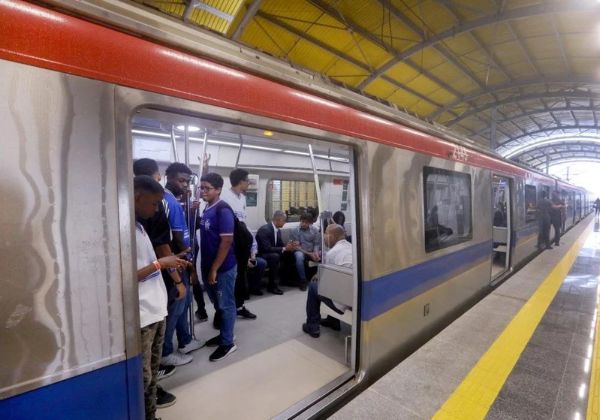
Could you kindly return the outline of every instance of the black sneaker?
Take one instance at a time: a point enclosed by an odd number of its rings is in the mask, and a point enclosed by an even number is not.
[[[196,311],[195,314],[197,319],[199,323],[207,322],[208,320],[208,316],[206,312],[201,313],[200,311]]]
[[[256,315],[252,313],[247,309],[246,310],[245,306],[242,306],[242,308],[237,310],[237,316],[247,319],[256,319],[257,317]]]
[[[227,346],[221,345],[210,355],[209,359],[212,363],[213,362],[221,360],[225,358],[230,354],[236,351],[238,347],[234,344],[232,344]]]
[[[220,345],[220,335],[218,335],[206,341],[205,346],[208,347],[215,347]]]
[[[157,396],[156,407],[159,408],[165,408],[174,405],[176,402],[176,397],[172,394],[166,391],[159,386],[157,386]]]
[[[157,379],[159,381],[165,378],[167,378],[171,376],[175,373],[176,369],[176,367],[172,365],[160,365],[159,367]]]
[[[324,319],[321,319],[320,324],[322,326],[328,327],[336,331],[340,331],[341,327],[339,319],[330,316],[326,316],[328,317]]]

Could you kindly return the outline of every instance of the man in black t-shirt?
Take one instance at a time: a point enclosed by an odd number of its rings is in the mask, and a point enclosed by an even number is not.
[[[551,203],[552,205],[550,211],[550,222],[554,229],[554,245],[559,247],[560,243],[561,230],[562,222],[562,213],[563,201],[561,200],[558,192],[554,191],[552,194]]]
[[[538,243],[537,245],[539,249],[552,249],[550,238],[550,231],[551,215],[552,203],[548,200],[546,191],[541,191],[541,198],[538,202],[537,207],[537,213],[539,226],[538,239]]]

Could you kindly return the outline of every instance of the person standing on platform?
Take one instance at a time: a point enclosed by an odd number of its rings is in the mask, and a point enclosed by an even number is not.
[[[547,193],[546,191],[541,191],[541,198],[538,203],[537,208],[537,212],[539,228],[538,237],[538,249],[552,249],[550,238],[550,232],[551,214],[552,204],[550,200],[548,200]]]
[[[562,222],[562,213],[563,203],[557,191],[553,191],[551,201],[552,205],[550,211],[550,220],[554,230],[554,237],[553,241],[555,246],[559,246],[560,242]]]
[[[167,293],[160,269],[181,269],[187,266],[187,262],[171,255],[157,259],[152,243],[143,226],[139,221],[151,219],[157,212],[164,193],[162,186],[150,176],[142,175],[134,177],[134,205],[136,220],[136,259],[140,318],[145,410],[146,420],[154,420],[157,403],[157,380],[165,329],[165,318],[167,314]],[[167,393],[170,397],[170,406],[175,402],[175,397],[171,394]]]
[[[188,319],[188,311],[191,304],[190,281],[189,273],[185,270],[180,273],[186,289],[186,298],[181,300],[170,299],[165,334],[162,363],[166,365],[180,366],[189,363],[194,359],[189,353],[202,347],[202,343],[191,337]],[[166,170],[167,183],[163,201],[173,236],[171,247],[174,253],[179,255],[191,252],[190,245],[190,235],[184,209],[177,199],[186,196],[192,172],[184,163],[172,163]],[[176,332],[179,350],[174,352],[173,343],[173,336]]]
[[[220,199],[224,179],[216,173],[209,173],[202,176],[200,188],[202,198],[207,202],[200,223],[201,239],[200,250],[202,278],[209,296],[215,307],[221,314],[220,335],[212,338],[206,342],[207,346],[219,346],[209,357],[209,361],[219,361],[238,349],[234,342],[234,329],[236,317],[235,292],[236,270],[236,257],[234,251],[234,213],[230,206]]]
[[[243,169],[234,169],[229,176],[231,188],[223,190],[219,197],[231,207],[235,215],[241,223],[246,231],[248,236],[252,236],[252,248],[236,256],[237,260],[237,274],[235,286],[235,298],[236,302],[237,316],[247,319],[257,319],[256,315],[251,312],[244,306],[244,302],[248,297],[249,293],[248,288],[247,272],[249,263],[252,255],[256,253],[256,243],[253,237],[246,227],[247,216],[246,207],[246,198],[245,194],[248,188],[249,184],[248,172]]]
[[[595,216],[598,216],[600,213],[600,198],[597,198],[594,203],[595,212]]]

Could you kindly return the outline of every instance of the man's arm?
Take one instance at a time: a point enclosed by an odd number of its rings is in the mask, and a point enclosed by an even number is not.
[[[282,253],[283,248],[271,245],[271,241],[268,237],[272,234],[270,229],[263,228],[261,227],[258,231],[256,235],[256,239],[258,246],[259,253],[263,254],[272,253]]]
[[[156,261],[160,267],[160,269],[174,268],[176,269],[185,267],[187,264],[187,262],[176,257],[172,255],[171,256],[163,257]],[[142,281],[148,277],[151,274],[159,270],[159,268],[154,262],[137,270],[137,280]]]
[[[177,300],[181,299],[185,296],[186,292],[186,288],[181,279],[177,270],[172,270],[174,271],[169,271],[169,275],[174,283],[176,288],[177,288],[178,294]],[[158,258],[167,257],[173,255],[170,247],[168,244],[164,244],[155,248],[155,251]]]
[[[217,210],[219,211],[218,218],[218,230],[220,237],[219,245],[215,259],[212,264],[209,274],[208,279],[209,284],[216,284],[217,280],[217,273],[227,256],[233,243],[234,225],[234,220],[233,213],[230,208],[223,207]]]

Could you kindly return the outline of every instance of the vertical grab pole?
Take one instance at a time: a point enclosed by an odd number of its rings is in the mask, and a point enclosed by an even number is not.
[[[243,146],[244,142],[243,136],[240,134],[239,136],[240,140],[240,144],[236,160],[234,168],[235,170],[238,166],[239,162]]]
[[[195,220],[192,220],[192,212],[190,200],[193,196],[193,193],[190,189],[189,194],[185,194],[185,201],[184,205],[186,220],[188,226],[190,238],[190,245],[193,253],[194,249],[193,242],[193,232],[190,230],[194,230]],[[194,299],[187,295],[184,299],[189,299],[188,316],[190,334],[195,340],[194,323]],[[189,136],[189,126],[185,123],[184,130],[184,164],[189,167],[190,163],[189,158],[189,145],[190,141]],[[189,282],[190,287],[187,293],[193,293],[192,290],[191,278],[190,277]]]
[[[320,187],[318,173],[314,156],[311,143],[310,145],[309,143],[308,148],[312,166],[315,185],[317,198],[317,205],[321,214],[323,214],[324,210],[322,203]],[[320,217],[321,244],[321,252],[323,255],[324,247],[324,233],[323,228],[324,222],[322,217]]]
[[[171,127],[171,139],[173,154],[175,162],[179,162],[178,154],[176,144],[175,128],[173,124]]]

